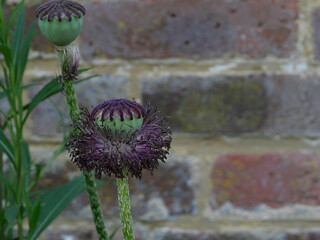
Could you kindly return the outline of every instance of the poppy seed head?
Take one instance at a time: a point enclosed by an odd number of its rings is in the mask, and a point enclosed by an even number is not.
[[[168,125],[169,118],[158,116],[158,110],[149,106],[145,109],[138,103],[124,99],[116,99],[102,103],[95,107],[91,113],[87,109],[83,109],[74,126],[76,130],[71,136],[66,145],[71,157],[71,160],[82,169],[90,172],[94,170],[98,179],[102,173],[120,178],[124,178],[124,171],[135,177],[141,178],[143,169],[153,172],[157,167],[160,161],[164,162],[168,153],[171,142],[171,131]]]

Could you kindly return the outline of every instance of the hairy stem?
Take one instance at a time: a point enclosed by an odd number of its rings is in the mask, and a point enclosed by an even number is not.
[[[100,240],[108,240],[108,237],[103,219],[98,193],[96,189],[96,184],[93,171],[89,173],[82,171],[85,178],[86,187],[93,217],[97,232]],[[67,103],[69,107],[69,114],[73,124],[75,120],[79,115],[79,111],[76,94],[72,80],[73,79],[63,79],[64,91],[65,91]],[[60,64],[62,71],[63,71],[62,65],[64,60],[69,56],[66,48],[62,50],[57,50],[58,55]],[[61,71],[62,76],[65,74]]]
[[[120,214],[122,229],[124,240],[134,240],[131,211],[130,200],[129,186],[128,182],[128,177],[122,178],[124,179],[117,178],[118,194],[118,199],[120,210]]]

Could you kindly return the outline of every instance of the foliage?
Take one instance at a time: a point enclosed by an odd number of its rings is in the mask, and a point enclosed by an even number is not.
[[[5,19],[2,8],[5,1],[1,0],[0,15],[0,63],[2,67],[2,75],[3,79],[0,78],[0,99],[6,99],[10,107],[5,113],[4,109],[0,109],[0,225],[0,239],[12,240],[17,239],[21,240],[24,239],[32,240],[36,239],[65,208],[78,195],[85,190],[84,180],[82,176],[75,179],[62,186],[50,190],[34,191],[34,189],[48,167],[64,150],[64,143],[68,137],[66,135],[60,147],[53,154],[51,161],[44,166],[36,164],[31,158],[29,146],[23,136],[23,129],[28,118],[33,109],[43,101],[47,99],[53,95],[62,91],[61,83],[54,79],[45,85],[33,98],[29,103],[24,104],[22,96],[24,90],[33,86],[35,84],[23,85],[23,76],[28,59],[29,50],[31,42],[37,34],[34,21],[25,32],[25,4],[23,0],[15,7],[8,19]],[[23,221],[28,222],[28,229],[23,228]],[[83,69],[80,73],[88,69]],[[90,78],[81,79],[86,80]]]

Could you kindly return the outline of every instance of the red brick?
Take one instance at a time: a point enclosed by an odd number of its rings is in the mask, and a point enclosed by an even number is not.
[[[299,203],[309,205],[320,205],[320,160],[318,156],[314,154],[290,153],[273,153],[275,154],[253,155],[229,154],[220,156],[214,164],[212,172],[212,180],[213,186],[212,201],[213,207],[217,207],[228,201],[237,206],[250,209],[260,204],[265,204],[271,207],[278,208],[290,204]]]
[[[297,26],[295,22],[298,13],[297,0],[282,0],[272,1],[268,0],[252,1],[233,0],[229,1],[221,0],[204,0],[200,1],[190,0],[169,0],[145,1],[135,0],[131,1],[121,0],[119,1],[95,2],[86,4],[87,14],[85,18],[84,26],[81,36],[81,43],[83,55],[89,58],[96,56],[106,56],[112,58],[152,58],[185,57],[206,58],[239,55],[255,58],[262,57],[271,54],[280,57],[289,57],[294,50],[294,46],[297,38]]]

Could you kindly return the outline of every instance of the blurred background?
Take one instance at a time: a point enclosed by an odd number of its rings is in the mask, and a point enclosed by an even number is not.
[[[320,240],[320,234],[320,105],[320,0],[90,0],[80,2],[87,8],[82,34],[78,40],[82,56],[81,67],[93,67],[87,75],[97,74],[101,75],[76,86],[80,104],[89,108],[105,100],[113,98],[132,98],[145,105],[149,102],[160,109],[163,115],[171,116],[174,135],[171,153],[166,164],[162,164],[152,177],[147,172],[141,181],[131,179],[131,192],[136,240]],[[64,124],[69,125],[67,108],[63,95],[58,94],[40,105],[33,113],[26,134],[31,146],[33,156],[39,163],[48,161],[60,142],[65,131]],[[86,194],[79,196],[42,236],[43,240],[60,240],[97,239],[92,221]],[[53,46],[39,34],[34,41],[25,78],[26,83],[46,83],[58,74],[58,66]],[[65,152],[52,166],[51,171],[41,183],[40,187],[47,188],[59,185],[79,175],[79,171],[69,160]],[[99,189],[104,214],[109,232],[120,226],[115,185],[109,184]],[[27,0],[27,25],[35,20],[34,10],[42,1]],[[25,95],[25,99],[34,96],[40,88],[34,87]],[[11,10],[15,1],[8,1],[6,12]],[[116,239],[121,239],[120,230]]]

